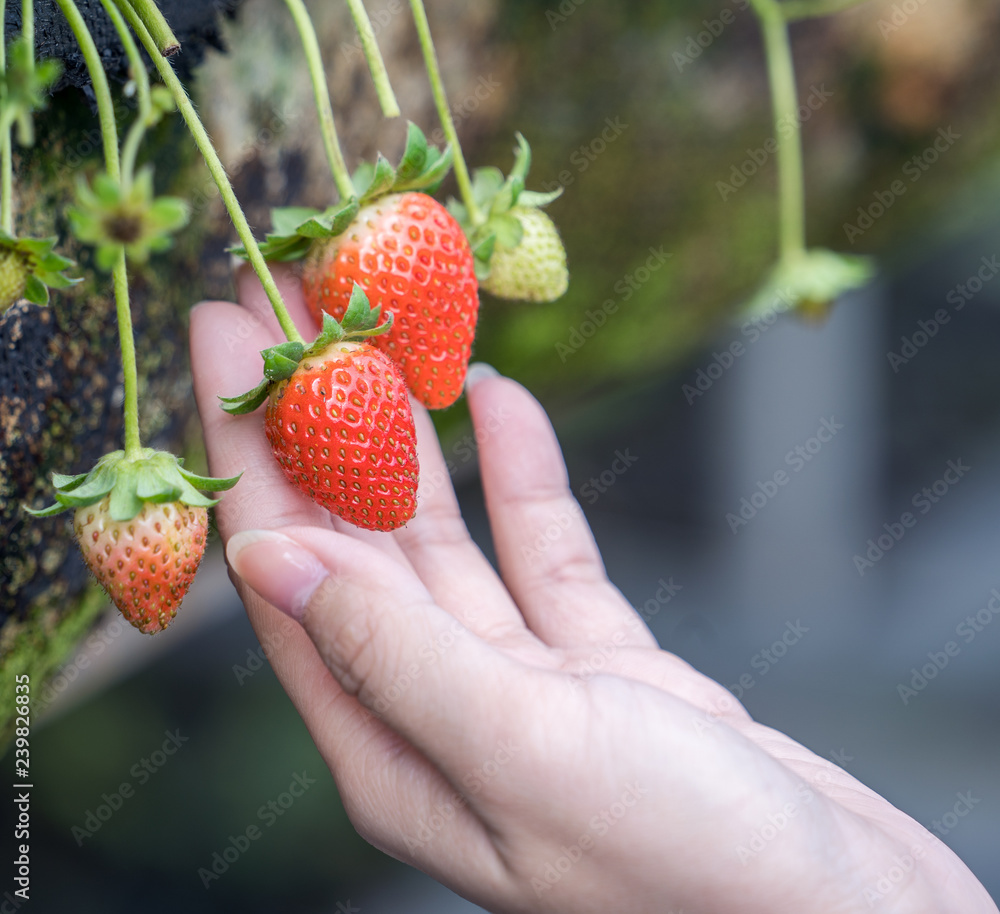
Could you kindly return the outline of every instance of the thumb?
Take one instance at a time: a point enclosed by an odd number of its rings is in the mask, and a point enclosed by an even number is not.
[[[523,678],[523,669],[465,629],[454,617],[439,607],[414,573],[372,545],[334,531],[305,527],[286,527],[276,531],[245,530],[230,538],[226,554],[234,572],[265,600],[301,623],[339,686],[446,771],[464,771],[498,740],[496,707],[516,676]]]

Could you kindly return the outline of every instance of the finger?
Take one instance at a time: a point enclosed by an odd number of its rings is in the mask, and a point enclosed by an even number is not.
[[[526,631],[523,619],[503,584],[481,551],[472,540],[464,523],[433,424],[426,410],[418,404],[414,405],[420,467],[417,510],[413,520],[396,533],[396,539],[415,570],[437,603],[473,632],[491,642],[501,642],[509,646],[529,642],[539,647],[537,640]]]
[[[211,473],[221,477],[244,474],[236,486],[224,494],[216,512],[220,530],[224,539],[240,529],[282,526],[291,523],[330,526],[330,514],[290,484],[272,454],[263,432],[263,410],[241,416],[232,416],[222,411],[218,397],[234,396],[253,388],[262,380],[262,366],[259,351],[280,341],[275,327],[251,318],[252,312],[232,303],[210,302],[199,305],[192,311],[190,337],[194,390],[202,422]]]
[[[540,404],[522,387],[510,379],[487,375],[493,370],[475,368],[468,389],[469,404],[480,442],[480,468],[495,547],[503,578],[530,628],[549,646],[577,647],[610,642],[655,648],[656,643],[631,606],[608,581],[601,558],[583,513],[569,488],[567,472],[555,434]]]
[[[295,266],[288,264],[269,264],[271,273],[287,311],[303,337],[310,342],[318,333],[318,324],[309,312],[305,302],[298,270]],[[276,342],[284,341],[285,336],[275,315],[273,307],[255,273],[247,263],[238,268],[235,277],[238,301],[253,315],[257,315],[262,322],[273,329],[279,338]]]
[[[228,556],[234,571],[263,598],[301,622],[339,686],[420,751],[454,783],[494,750],[498,739],[515,738],[519,723],[514,719],[528,709],[518,709],[508,695],[511,684],[535,673],[493,649],[435,604],[429,592],[411,572],[357,540],[313,528],[289,527],[279,530],[280,539],[255,533],[244,533],[229,541]],[[335,716],[327,722],[338,745],[343,745],[343,720]]]

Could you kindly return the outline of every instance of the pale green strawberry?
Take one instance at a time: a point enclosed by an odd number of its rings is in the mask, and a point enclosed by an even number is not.
[[[20,299],[25,291],[28,274],[28,265],[24,256],[15,249],[7,247],[0,247],[0,314]]]
[[[518,146],[513,167],[506,177],[495,167],[478,168],[473,174],[470,207],[455,200],[449,201],[449,209],[462,226],[472,247],[480,288],[500,298],[533,302],[551,302],[563,295],[568,287],[567,255],[555,224],[540,208],[554,201],[563,189],[545,193],[526,190],[525,184],[531,161],[530,147],[522,135],[517,133]]]
[[[555,224],[547,214],[537,208],[517,206],[510,210],[508,215],[515,217],[522,227],[522,238],[515,247],[507,247],[497,238],[489,264],[489,275],[480,284],[482,289],[500,298],[536,302],[550,302],[562,296],[567,290],[569,277],[565,250]]]

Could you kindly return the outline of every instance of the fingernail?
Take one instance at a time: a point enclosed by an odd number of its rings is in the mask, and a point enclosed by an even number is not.
[[[500,373],[490,364],[483,362],[471,363],[466,374],[465,388],[466,392],[470,391],[478,383],[489,378],[499,377]]]
[[[251,530],[238,532],[229,541],[226,552],[229,565],[242,580],[268,602],[297,621],[301,621],[311,597],[321,583],[329,576],[329,572],[316,556],[288,537],[276,532],[263,530]]]

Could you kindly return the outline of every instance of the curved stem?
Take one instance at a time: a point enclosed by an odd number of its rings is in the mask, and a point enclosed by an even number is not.
[[[445,136],[453,151],[454,159],[454,172],[461,196],[473,226],[481,225],[486,220],[474,198],[469,174],[459,141],[441,77],[439,66],[424,6],[422,0],[411,0],[411,7],[436,106]]]
[[[135,83],[138,108],[136,117],[129,129],[122,147],[121,160],[122,184],[123,192],[127,194],[133,179],[138,149],[145,134],[152,111],[151,93],[148,73],[132,34],[119,10],[111,0],[101,0],[102,5],[115,28],[126,52],[132,77]]]
[[[354,189],[337,136],[330,97],[317,37],[310,17],[302,0],[286,0],[286,4],[298,29],[312,84],[320,127],[326,153],[337,189],[342,199],[347,200],[354,195]]]
[[[0,127],[0,229],[12,236],[14,225],[13,220],[12,144],[11,131],[13,123],[11,118],[4,117]],[[0,72],[6,72],[6,49],[5,12],[6,0],[0,0]]]
[[[773,118],[777,147],[776,158],[779,180],[780,238],[780,260],[791,261],[806,250],[805,227],[805,201],[801,130],[797,109],[797,97],[793,61],[787,27],[780,5],[774,0],[751,0],[762,26],[772,98]]]
[[[788,0],[780,4],[781,12],[787,23],[803,19],[820,17],[834,14],[860,4],[867,0]]]
[[[362,0],[347,0],[347,1],[369,70],[372,76],[381,108],[385,117],[392,118],[400,116],[400,109],[389,80],[384,61],[379,48],[371,22]]]
[[[128,0],[129,4],[150,34],[158,52],[167,57],[172,56],[180,50],[180,43],[172,31],[167,21],[153,0]]]
[[[285,306],[278,289],[257,244],[220,159],[186,91],[167,60],[159,53],[154,39],[128,0],[115,0],[119,8],[149,54],[166,86],[170,91],[181,114],[218,187],[224,203],[253,268],[260,281],[282,329],[288,339],[292,341],[304,342]]]
[[[121,181],[117,128],[114,112],[114,107],[107,79],[100,56],[90,32],[74,1],[75,0],[56,0],[71,28],[82,53],[94,89],[104,149],[104,154],[107,172],[117,182]]]

